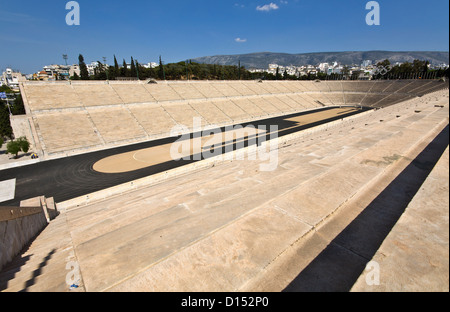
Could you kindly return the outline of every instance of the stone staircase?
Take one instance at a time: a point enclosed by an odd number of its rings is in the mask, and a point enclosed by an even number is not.
[[[24,246],[19,255],[3,267],[0,274],[0,291],[16,292],[35,291],[63,291],[69,289],[66,284],[62,274],[66,271],[65,266],[74,259],[74,255],[69,232],[65,222],[65,216],[57,211],[53,198],[46,198],[42,196],[26,200],[21,202],[20,208],[25,209],[38,208],[44,216],[46,223],[41,231]],[[81,285],[78,290],[83,289]]]
[[[259,291],[305,290],[305,284],[321,289],[312,283],[316,276],[310,273],[306,284],[293,283],[302,272],[309,273],[308,267],[320,260],[324,252],[344,255],[343,259],[357,259],[347,263],[361,269],[370,260],[370,256],[352,249],[354,237],[340,235],[398,176],[448,125],[448,102],[442,107],[434,107],[437,103],[417,100],[409,103],[403,103],[363,115],[332,129],[306,132],[286,143],[279,151],[279,165],[274,172],[259,171],[261,161],[230,161],[218,164],[212,168],[188,174],[85,206],[70,208],[60,213],[21,254],[0,273],[0,291],[12,291]],[[353,271],[328,270],[329,276],[334,277],[345,274],[351,277],[347,282],[349,287],[360,276]],[[331,284],[336,286],[320,290],[337,290],[337,284]],[[336,238],[340,243],[327,248]]]

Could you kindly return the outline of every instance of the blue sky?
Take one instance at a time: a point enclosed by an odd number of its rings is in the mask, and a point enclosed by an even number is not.
[[[293,53],[380,50],[405,51],[449,51],[449,0],[379,0],[381,12],[381,26],[368,26],[365,21],[367,0],[154,0],[146,1],[126,0],[79,0],[80,10],[80,26],[70,26],[66,25],[66,0],[0,0],[0,70],[10,66],[28,74],[39,70],[46,64],[63,63],[62,54],[68,54],[70,63],[77,63],[78,54],[83,54],[87,62],[101,60],[104,55],[111,65],[115,53],[120,64],[124,58],[129,61],[131,56],[143,63],[157,60],[160,54],[165,62],[175,62],[196,57],[223,54],[237,54],[267,51]]]

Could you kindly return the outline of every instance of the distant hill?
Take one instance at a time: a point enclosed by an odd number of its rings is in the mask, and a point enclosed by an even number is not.
[[[208,56],[191,59],[195,62],[208,64],[229,65],[237,65],[240,59],[241,65],[249,69],[255,68],[264,69],[268,68],[268,64],[277,64],[283,66],[287,66],[292,65],[296,66],[307,65],[317,65],[320,63],[326,63],[338,62],[347,65],[355,64],[359,65],[365,60],[371,60],[376,62],[388,59],[393,63],[398,62],[411,62],[416,59],[423,60],[428,60],[431,64],[438,65],[444,63],[449,64],[449,52],[418,51],[404,52],[380,51],[369,51],[365,52],[357,51],[352,52],[326,52],[314,53],[296,54],[278,53],[264,52],[247,54],[231,55],[224,55]]]

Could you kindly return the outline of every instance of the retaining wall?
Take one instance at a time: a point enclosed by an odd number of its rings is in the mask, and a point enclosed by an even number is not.
[[[46,227],[50,220],[56,217],[57,212],[54,206],[53,199],[47,199],[44,197],[39,197],[21,202],[21,207],[0,207],[0,271],[7,264],[13,260],[30,241]]]

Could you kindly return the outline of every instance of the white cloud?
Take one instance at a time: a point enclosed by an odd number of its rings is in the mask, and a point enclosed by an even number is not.
[[[236,38],[235,41],[236,42],[240,43],[244,43],[247,42],[247,39]]]
[[[259,11],[264,11],[269,12],[267,11],[275,10],[279,9],[279,6],[278,5],[274,3],[269,3],[271,4],[267,4],[262,6],[257,6],[256,10]]]

